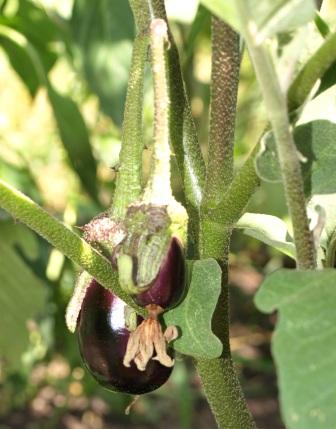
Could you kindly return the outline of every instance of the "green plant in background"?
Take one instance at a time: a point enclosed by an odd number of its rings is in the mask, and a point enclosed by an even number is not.
[[[295,259],[297,270],[281,270],[267,276],[256,296],[256,306],[263,312],[279,311],[280,315],[273,341],[273,353],[278,370],[281,406],[285,425],[290,429],[331,428],[336,422],[334,402],[335,376],[333,355],[335,318],[332,305],[334,301],[335,217],[336,197],[333,143],[336,132],[334,99],[336,80],[333,72],[336,62],[333,1],[324,0],[319,13],[313,1],[276,0],[201,1],[203,13],[212,13],[212,62],[209,136],[207,162],[203,159],[180,68],[178,52],[172,34],[168,31],[169,49],[155,50],[149,31],[152,22],[157,19],[167,21],[163,0],[130,0],[137,30],[133,46],[129,81],[104,83],[94,78],[100,64],[99,51],[94,48],[102,33],[92,22],[89,32],[79,31],[89,23],[83,18],[88,8],[95,8],[93,15],[98,19],[103,3],[77,0],[70,24],[75,28],[76,49],[71,54],[77,58],[92,89],[98,94],[102,108],[118,124],[121,118],[120,102],[126,94],[119,168],[112,205],[106,214],[114,221],[124,222],[130,206],[135,202],[158,203],[153,194],[163,197],[163,205],[177,204],[171,194],[168,139],[175,157],[182,190],[180,200],[187,210],[189,220],[187,254],[191,268],[187,295],[179,305],[164,313],[165,324],[179,327],[180,335],[173,345],[176,351],[193,357],[209,403],[220,428],[245,429],[256,427],[246,405],[231,357],[229,339],[228,259],[232,230],[238,228]],[[50,51],[49,43],[62,34],[64,46],[70,47],[69,34],[55,30],[55,22],[46,29],[42,38],[27,30],[34,4],[22,0],[18,12],[19,20],[4,16],[0,22],[0,42],[14,68],[34,95],[39,85],[45,86],[63,144],[85,190],[100,206],[95,162],[85,124],[74,101],[58,93],[47,75],[57,55]],[[146,317],[146,310],[135,303],[126,288],[133,280],[120,263],[117,272],[101,249],[93,246],[5,181],[0,178],[0,207],[33,229],[138,313]],[[238,170],[234,164],[234,132],[242,45],[246,46],[257,77],[269,124],[245,162]],[[144,195],[142,179],[144,85],[147,59],[152,64],[155,101],[153,167]],[[245,213],[247,204],[261,181],[283,183],[292,230],[279,218],[261,213]],[[28,257],[34,259],[34,238],[27,232],[29,240],[5,235],[0,247],[10,264],[3,268],[3,276],[18,263],[11,249],[16,242]],[[111,40],[119,39],[112,52],[124,67],[133,28],[126,19],[127,25],[104,28]],[[23,305],[22,319],[34,315],[43,299],[39,294],[33,305]],[[119,1],[107,6],[111,17],[124,10]],[[29,281],[30,297],[41,287],[37,278]],[[112,63],[103,63],[109,78],[113,75],[117,62],[115,58]],[[155,69],[161,65],[166,72],[155,78]],[[82,302],[75,300],[74,320]],[[17,351],[9,348],[7,358],[11,360]],[[164,249],[166,237],[163,233],[158,242]],[[202,25],[202,20],[196,18],[193,25]],[[311,53],[310,39],[317,45]],[[162,185],[162,194],[155,192]],[[115,102],[119,109],[110,108]],[[11,322],[4,318],[3,325]]]

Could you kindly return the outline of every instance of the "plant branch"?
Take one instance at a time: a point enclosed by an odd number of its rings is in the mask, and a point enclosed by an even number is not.
[[[230,183],[233,175],[233,148],[236,110],[237,96],[240,64],[239,43],[239,36],[234,30],[217,17],[212,17],[212,44],[213,48],[211,82],[213,83],[211,89],[210,120],[210,126],[208,152],[208,159],[206,181],[204,189],[204,196],[202,202],[202,207],[213,207],[217,205],[221,199],[223,194]]]
[[[110,212],[112,218],[117,219],[123,219],[129,204],[139,199],[142,191],[142,154],[144,145],[143,138],[143,120],[142,116],[143,104],[143,88],[144,74],[149,40],[148,31],[144,30],[135,37],[133,48],[132,61],[125,105],[124,118],[122,132],[122,143],[120,155],[120,168],[117,176],[115,193],[113,203]]]
[[[255,169],[255,157],[260,148],[260,143],[258,142],[247,158],[243,165],[236,174],[222,199],[216,208],[207,210],[205,214],[210,222],[211,221],[214,229],[219,230],[224,227],[232,229],[243,214],[251,196],[253,195],[260,183],[260,180]]]
[[[212,89],[209,152],[206,181],[201,209],[200,248],[200,258],[214,257],[220,263],[222,270],[222,289],[212,323],[213,332],[220,338],[223,344],[223,353],[221,357],[216,359],[200,359],[195,362],[210,406],[220,428],[231,429],[254,429],[255,425],[246,404],[231,358],[229,339],[229,305],[228,282],[228,257],[232,225],[214,222],[208,217],[210,208],[217,207],[222,197],[223,192],[230,186],[233,174],[233,145],[240,59],[238,36],[233,30],[217,18],[213,18],[212,35],[213,52],[212,57]],[[230,206],[228,213],[232,210]]]
[[[237,173],[227,191],[223,196],[217,207],[207,210],[206,216],[215,223],[220,224],[234,225],[242,214],[251,196],[255,191],[260,181],[254,167],[254,159],[260,149],[260,139],[259,141],[249,156],[241,170]],[[328,62],[336,60],[336,57],[320,56],[319,51],[325,49],[323,44],[321,47],[313,56],[320,57],[321,64],[315,63],[315,60],[311,65],[310,59],[299,74],[309,77],[311,89],[304,89],[306,79],[297,79],[293,81],[288,90],[288,104],[291,105],[290,98],[292,97],[293,102],[297,108],[304,100],[316,82],[323,74],[328,66],[323,66],[323,59]],[[296,102],[294,94],[301,94],[305,93],[300,102]],[[292,106],[291,110],[295,109]]]
[[[118,282],[118,274],[112,267],[111,263],[99,253],[84,240],[26,196],[2,180],[0,178],[0,206],[11,214],[15,218],[19,220],[35,231],[75,263],[79,265],[90,274],[101,284],[110,290],[138,312],[141,316],[146,316],[146,310],[136,305],[129,295],[122,290]]]
[[[300,107],[306,100],[313,88],[317,80],[321,78],[328,69],[336,60],[336,33],[334,33],[329,35],[324,42],[314,54],[309,59],[303,67],[291,85],[288,92],[288,107],[290,113]]]
[[[209,360],[201,359],[196,362],[196,367],[199,374],[210,405],[220,429],[256,429],[256,426],[247,407],[233,364],[231,357],[227,356],[216,359]]]
[[[243,0],[237,0],[237,4],[242,25],[243,32],[262,92],[271,125],[274,133],[281,172],[284,185],[287,203],[293,226],[294,240],[296,246],[297,258],[297,267],[300,269],[312,269],[316,267],[315,253],[313,237],[310,231],[306,209],[301,169],[288,118],[286,99],[281,90],[270,54],[265,46],[256,43],[256,39],[250,19],[251,14],[249,13],[248,6]]]

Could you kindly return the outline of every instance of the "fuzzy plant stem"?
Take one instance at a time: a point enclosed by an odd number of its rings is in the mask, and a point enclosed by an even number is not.
[[[93,248],[84,240],[62,223],[48,213],[42,208],[29,198],[2,180],[0,178],[0,206],[12,215],[16,219],[22,222],[35,231],[75,263],[84,269],[105,287],[109,289],[143,316],[146,316],[146,310],[136,305],[129,295],[124,292],[119,285],[117,272],[112,267],[110,262]]]
[[[234,225],[242,214],[251,196],[255,191],[260,182],[254,167],[254,160],[260,149],[260,139],[249,155],[244,165],[238,172],[227,190],[222,196],[220,201],[215,208],[208,208],[206,214],[208,218],[220,227],[221,223]],[[334,34],[327,38],[323,45],[314,53],[312,58],[303,66],[299,73],[297,78],[293,81],[288,90],[287,97],[289,111],[299,107],[305,101],[316,82],[321,78],[332,62],[336,61],[335,44],[331,44],[329,41],[331,37],[335,38]]]
[[[285,95],[282,92],[270,54],[266,46],[262,44],[258,44],[255,29],[256,28],[251,21],[248,5],[242,0],[237,0],[237,5],[245,39],[256,73],[264,100],[266,108],[275,138],[278,157],[285,190],[286,199],[293,226],[293,232],[296,249],[298,269],[315,269],[316,263],[314,244],[312,233],[309,229],[309,224],[306,209],[301,168],[297,152],[291,131],[288,117],[288,113]]]
[[[251,197],[257,189],[260,184],[260,180],[256,172],[254,158],[261,148],[258,142],[248,156],[245,162],[235,175],[217,207],[213,209],[208,209],[204,215],[206,215],[209,222],[211,222],[214,233],[219,234],[224,227],[232,230],[237,222],[244,213],[246,207]]]
[[[134,41],[131,67],[126,99],[122,132],[122,143],[120,155],[120,168],[117,177],[115,194],[110,214],[113,219],[123,219],[126,213],[127,208],[132,202],[137,201],[140,197],[142,189],[142,154],[144,145],[143,140],[143,120],[142,116],[143,106],[143,91],[144,73],[147,56],[149,39],[148,32],[143,26],[140,20],[138,27],[139,31]]]
[[[170,179],[170,154],[171,156],[169,141],[169,99],[166,68],[166,47],[168,44],[168,35],[166,22],[161,19],[155,19],[150,23],[151,59],[151,66],[153,78],[154,94],[154,110],[155,114],[154,121],[154,148],[151,172],[144,194],[143,201],[158,205],[162,205],[169,204],[172,198]]]
[[[218,206],[224,193],[229,189],[233,175],[233,145],[240,59],[239,50],[239,37],[232,29],[217,18],[212,18],[212,82],[210,128],[210,135],[208,151],[209,155],[206,179],[201,210],[200,247],[200,254],[201,258],[211,257],[217,259],[222,269],[222,290],[213,319],[213,331],[221,340],[223,344],[223,355],[216,359],[196,359],[196,367],[201,378],[204,390],[219,427],[224,429],[251,429],[256,427],[247,406],[231,357],[229,341],[229,319],[228,268],[228,256],[232,224],[213,222],[208,215],[209,210]]]
[[[227,258],[231,229],[223,229],[224,233],[219,234],[213,228],[212,222],[207,215],[208,210],[217,207],[232,180],[233,172],[233,147],[236,109],[240,62],[239,45],[239,37],[231,28],[218,18],[212,17],[212,44],[213,48],[212,59],[210,121],[210,132],[208,150],[208,164],[201,209],[200,253],[202,257],[213,257],[219,260],[226,260]],[[211,245],[212,250],[208,252]],[[215,248],[217,253],[213,253]]]

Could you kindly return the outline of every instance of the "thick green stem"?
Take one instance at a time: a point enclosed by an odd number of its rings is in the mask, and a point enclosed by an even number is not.
[[[231,184],[233,172],[233,145],[236,107],[239,72],[239,50],[238,35],[229,27],[218,19],[213,17],[212,93],[211,108],[209,154],[206,182],[201,209],[200,242],[200,254],[201,258],[211,257],[217,259],[222,268],[222,290],[212,322],[214,332],[221,340],[223,344],[223,353],[221,357],[216,359],[201,359],[196,361],[196,366],[201,378],[206,395],[219,427],[227,429],[254,429],[255,425],[246,404],[231,358],[229,339],[229,313],[228,274],[228,256],[232,224],[216,223],[209,219],[208,212],[219,204],[225,191]]]
[[[110,290],[132,307],[140,314],[146,316],[146,311],[142,308],[136,305],[130,296],[123,291],[119,285],[117,272],[113,270],[111,263],[94,249],[84,240],[26,196],[0,179],[0,206],[7,211],[16,219],[24,223],[39,234],[70,259],[81,267],[94,277],[97,281]]]
[[[143,89],[144,73],[147,56],[148,44],[148,32],[144,30],[136,36],[133,47],[132,61],[126,99],[123,125],[122,136],[122,145],[120,155],[120,167],[117,178],[115,194],[111,211],[111,215],[114,219],[118,218],[120,219],[124,218],[127,208],[132,202],[137,201],[140,197],[142,189],[142,163],[143,141],[142,111],[143,107]]]
[[[209,402],[220,429],[255,429],[256,427],[247,408],[235,370],[232,361],[230,357],[221,357],[221,358],[210,360],[198,360],[196,366]]]
[[[211,80],[213,83],[211,90],[210,121],[210,134],[208,150],[209,155],[208,159],[206,181],[204,189],[204,197],[202,201],[202,207],[213,207],[218,204],[232,179],[233,173],[233,148],[237,95],[239,75],[240,60],[239,49],[239,35],[217,17],[212,17],[212,45],[213,47]]]
[[[253,150],[252,150],[244,164],[236,174],[227,190],[217,207],[213,209],[208,209],[204,214],[210,223],[211,221],[213,229],[220,231],[224,224],[228,228],[232,229],[243,214],[249,200],[260,184],[260,180],[256,172],[254,161],[256,155],[260,149],[260,144],[258,143]]]
[[[237,0],[238,9],[243,29],[243,33],[255,69],[275,138],[278,157],[284,185],[287,203],[293,226],[293,232],[297,255],[297,265],[299,269],[312,269],[316,267],[314,243],[312,234],[309,229],[309,226],[305,203],[302,174],[297,152],[291,131],[289,121],[285,95],[282,93],[271,56],[266,47],[257,43],[256,39],[250,19],[250,15],[247,4],[242,0]]]
[[[314,53],[303,67],[291,85],[288,92],[288,110],[291,112],[300,107],[306,100],[313,88],[317,80],[321,78],[328,69],[336,60],[336,33],[334,33],[329,35],[319,49]]]

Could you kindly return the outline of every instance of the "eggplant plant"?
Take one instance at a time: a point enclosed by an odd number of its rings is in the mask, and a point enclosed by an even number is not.
[[[181,70],[178,51],[170,29],[163,0],[129,0],[136,27],[124,113],[120,162],[112,205],[82,227],[82,236],[57,220],[25,195],[0,178],[0,206],[41,235],[82,269],[67,309],[66,322],[70,331],[77,333],[80,350],[86,367],[99,383],[111,390],[137,394],[149,393],[164,384],[172,372],[175,353],[192,356],[206,396],[220,429],[252,429],[256,426],[245,400],[232,360],[229,333],[228,260],[232,231],[237,228],[291,257],[296,263],[296,270],[281,269],[267,276],[256,295],[255,304],[263,312],[279,311],[280,316],[272,342],[272,350],[278,371],[281,407],[285,424],[290,429],[328,429],[336,425],[334,400],[336,380],[333,336],[335,320],[336,183],[334,163],[336,134],[335,73],[336,56],[335,7],[333,1],[325,0],[317,7],[313,0],[235,0],[201,0],[200,13],[211,14],[212,58],[209,136],[206,162],[202,155]],[[247,51],[254,68],[263,102],[267,126],[243,165],[238,168],[234,163],[234,137],[240,67],[243,51]],[[261,181],[283,183],[291,229],[281,219],[262,213],[246,213],[246,207]],[[149,61],[154,91],[153,151],[149,177],[145,187],[142,181],[144,76]],[[0,34],[23,50],[27,45],[23,35],[0,24]],[[171,167],[174,154],[184,194],[177,200],[172,189]],[[60,100],[43,71],[42,80],[54,105]],[[38,62],[34,47],[28,44],[28,56],[40,73],[44,66]],[[88,186],[85,169],[80,169],[82,184],[94,195],[97,186]],[[315,39],[313,53],[309,43]]]

